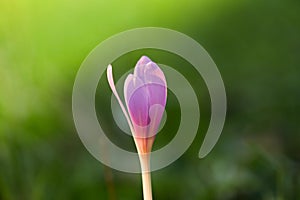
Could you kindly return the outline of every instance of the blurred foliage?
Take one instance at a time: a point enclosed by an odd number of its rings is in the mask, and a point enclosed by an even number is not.
[[[71,100],[73,82],[80,64],[91,50],[100,42],[112,35],[131,28],[149,26],[160,26],[180,31],[192,37],[205,47],[217,64],[225,82],[228,98],[228,115],[222,136],[216,147],[208,157],[200,161],[196,156],[209,121],[209,97],[204,83],[185,62],[166,52],[146,51],[147,55],[174,67],[187,66],[181,72],[194,84],[199,84],[201,88],[197,93],[203,113],[199,133],[194,143],[180,159],[167,168],[153,172],[154,199],[261,199],[265,200],[300,199],[300,135],[299,121],[300,103],[299,80],[300,70],[300,2],[296,0],[253,0],[229,1],[213,0],[173,1],[169,0],[137,1],[97,1],[93,0],[81,1],[59,0],[46,1],[28,0],[0,0],[0,188],[0,199],[6,200],[19,199],[141,199],[141,183],[139,174],[127,174],[109,169],[94,159],[86,150],[78,138],[72,119]],[[130,69],[144,51],[130,53],[115,61],[117,79],[124,72]],[[119,132],[109,117],[106,126],[115,129],[114,141],[125,148],[134,149],[132,141],[128,137],[124,144],[117,138]],[[174,128],[169,124],[167,131],[157,137],[155,149],[161,147],[172,138],[170,129]],[[171,102],[167,110],[176,112],[178,105],[175,98],[170,98],[176,103]],[[176,114],[169,121],[176,120]]]

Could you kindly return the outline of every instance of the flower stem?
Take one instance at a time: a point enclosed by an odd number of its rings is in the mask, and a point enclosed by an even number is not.
[[[144,200],[152,200],[152,193],[151,180],[150,163],[150,154],[142,154],[138,157],[140,157],[140,160],[142,172],[142,178],[143,192]]]

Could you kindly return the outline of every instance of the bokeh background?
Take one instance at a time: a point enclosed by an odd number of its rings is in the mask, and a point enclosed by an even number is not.
[[[86,56],[96,45],[113,34],[136,27],[155,26],[170,28],[184,33],[195,39],[209,52],[219,68],[225,84],[228,98],[228,110],[226,123],[221,137],[214,150],[203,160],[198,159],[197,154],[209,122],[210,112],[210,103],[207,89],[200,75],[195,74],[187,62],[170,53],[150,49],[129,53],[114,62],[116,79],[133,66],[141,55],[146,54],[156,61],[172,66],[180,71],[190,82],[196,88],[201,110],[201,119],[199,132],[193,144],[181,158],[171,165],[163,169],[152,173],[154,195],[154,199],[225,199],[300,200],[300,130],[299,126],[300,100],[300,1],[296,0],[193,0],[185,0],[118,1],[88,0],[84,1],[58,0],[47,1],[29,0],[0,0],[0,196],[0,200],[79,199],[142,199],[140,175],[119,172],[106,167],[91,156],[84,147],[78,137],[72,120],[71,100],[73,83],[78,69]],[[131,138],[123,133],[112,120],[110,110],[101,107],[111,94],[104,76],[100,78],[104,88],[97,91],[96,100],[98,116],[110,137],[117,145],[135,151]],[[174,114],[169,116],[165,127],[157,137],[154,149],[158,149],[172,139],[176,131],[180,114],[176,97],[169,92],[167,111]]]

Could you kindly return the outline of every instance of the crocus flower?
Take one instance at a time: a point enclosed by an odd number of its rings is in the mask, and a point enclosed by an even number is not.
[[[142,170],[143,187],[144,195],[144,199],[148,200],[152,198],[149,161],[152,146],[164,112],[167,96],[167,86],[165,77],[162,71],[157,64],[152,61],[146,56],[142,56],[135,66],[133,74],[129,74],[126,79],[124,85],[124,95],[127,111],[116,90],[112,74],[112,67],[110,64],[107,69],[107,78],[112,91],[117,99],[126,118],[133,136],[139,156]]]

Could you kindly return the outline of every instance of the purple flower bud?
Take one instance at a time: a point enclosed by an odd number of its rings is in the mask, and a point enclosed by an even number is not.
[[[167,90],[166,81],[163,73],[156,63],[152,62],[148,57],[144,56],[138,61],[135,67],[134,73],[129,75],[125,81],[124,88],[124,95],[126,103],[130,116],[134,130],[135,137],[146,138],[154,136],[157,132],[165,107],[167,95]]]
[[[115,86],[113,81],[111,65],[108,66],[107,72],[108,80],[111,88],[118,101],[127,120],[133,135],[136,140],[144,138],[149,138],[153,144],[154,137],[158,130],[164,111],[166,103],[167,95],[167,86],[165,77],[162,71],[157,64],[153,62],[146,56],[142,56],[136,65],[133,74],[129,74],[125,81],[124,86],[124,95],[129,117],[126,110],[121,101],[116,91]]]

